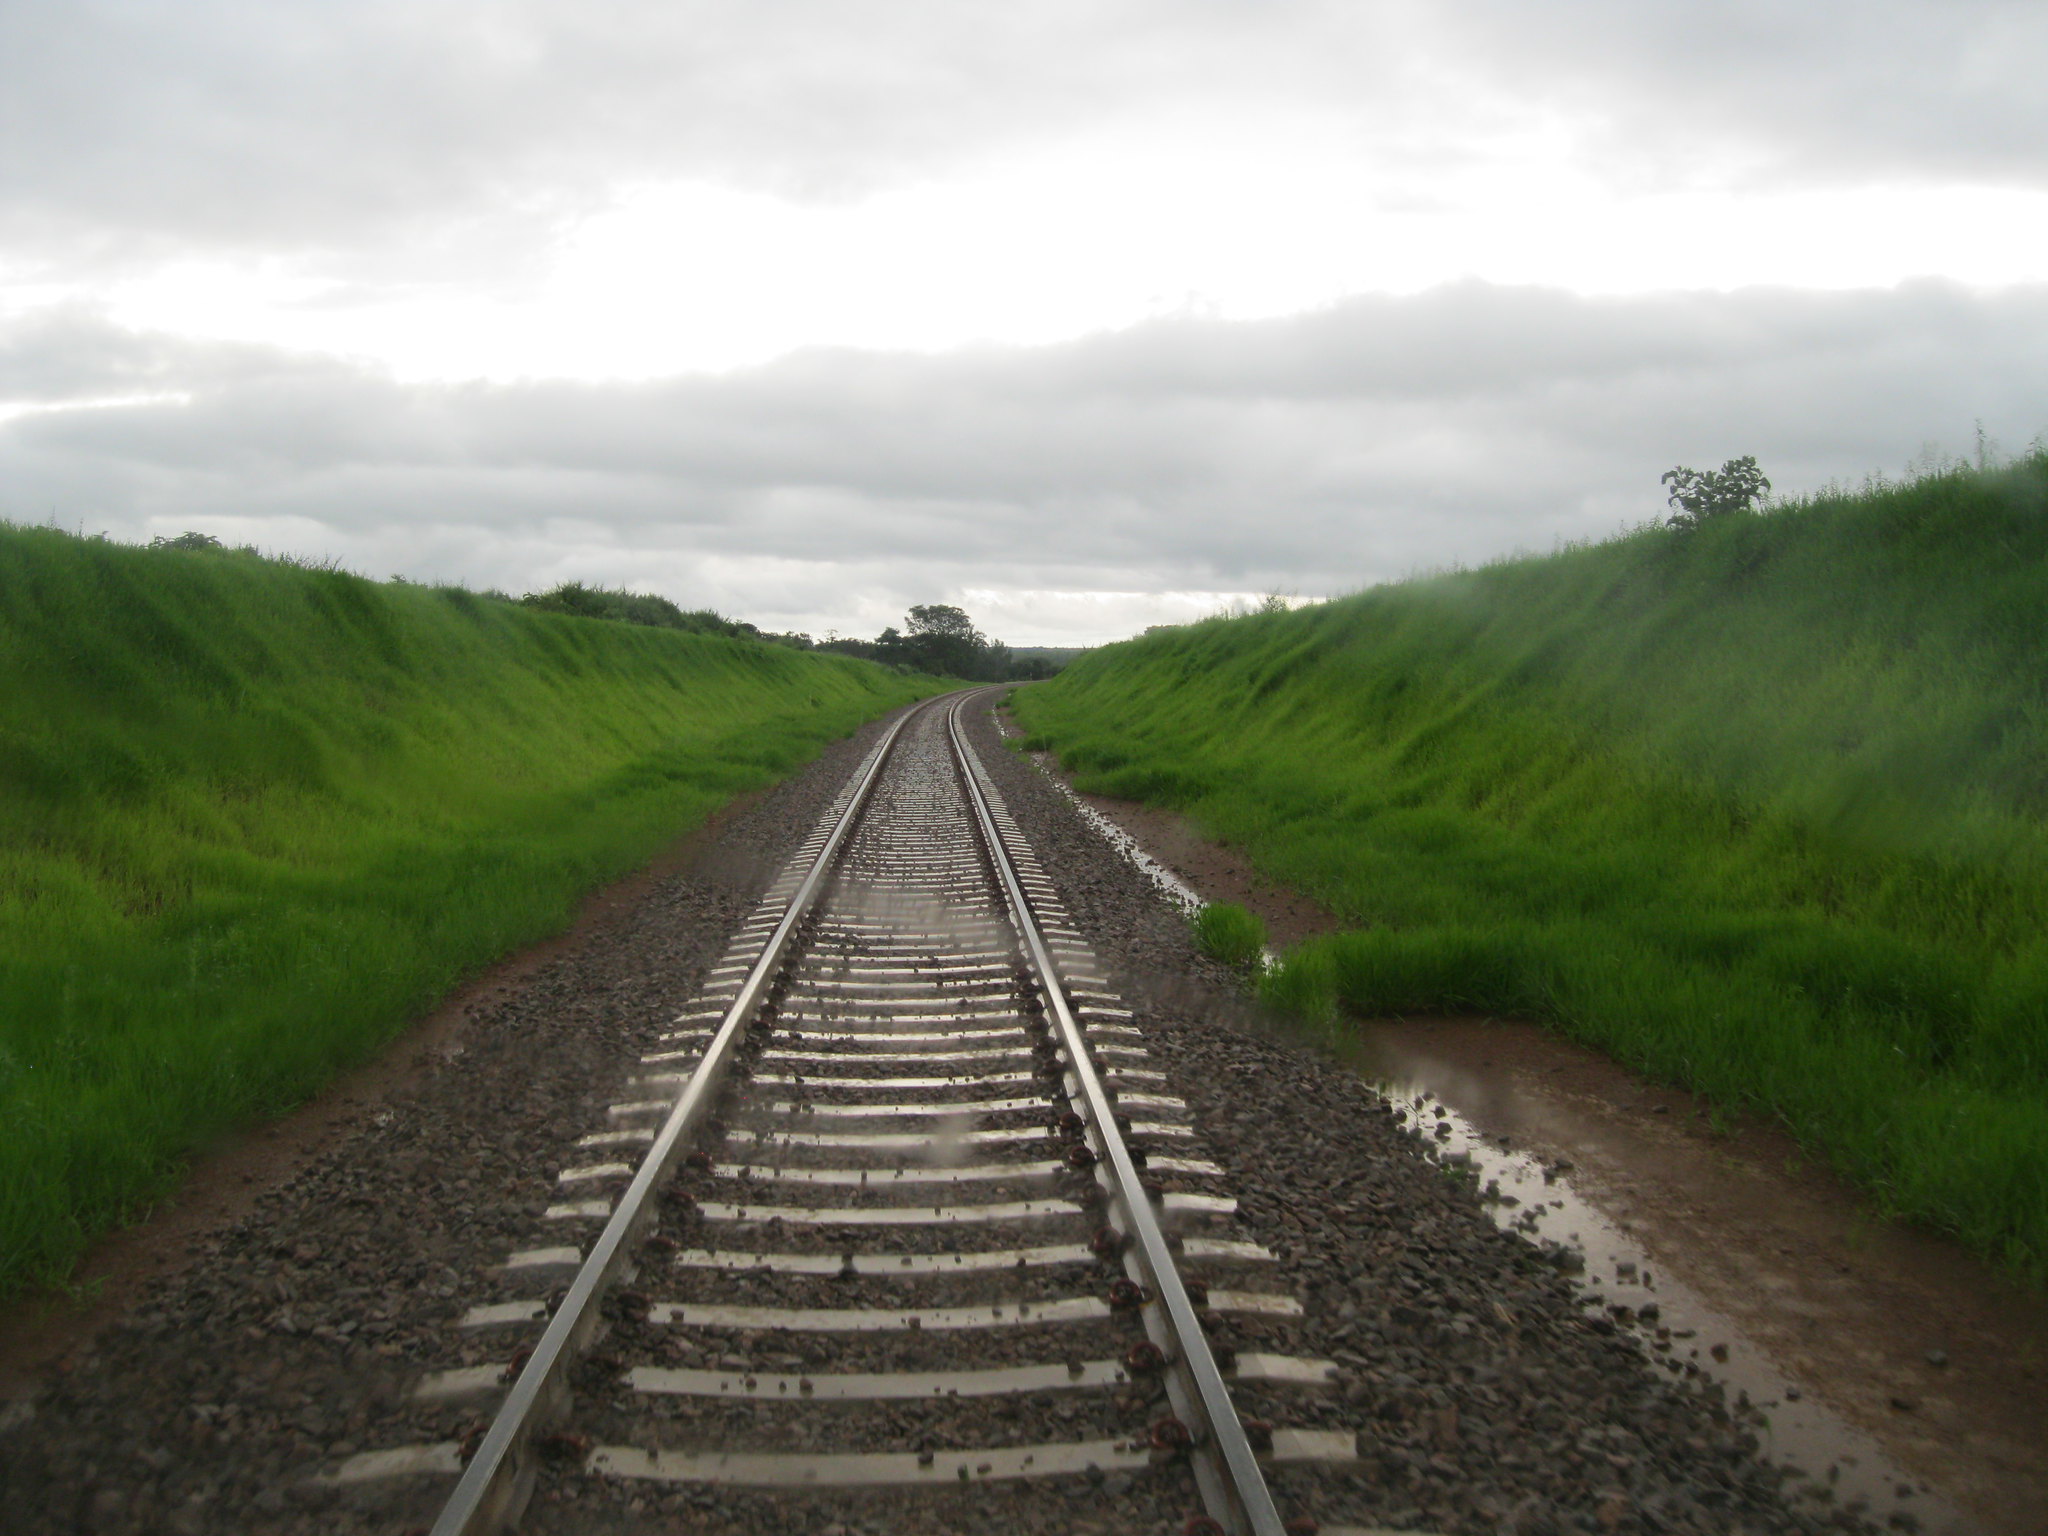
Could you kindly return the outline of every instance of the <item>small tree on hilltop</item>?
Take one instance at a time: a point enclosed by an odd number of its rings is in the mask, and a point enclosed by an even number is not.
[[[1681,466],[1663,473],[1660,481],[1672,488],[1666,502],[1677,511],[1668,520],[1672,527],[1691,529],[1712,518],[1750,510],[1772,487],[1752,455],[1726,461],[1718,471],[1703,471]]]

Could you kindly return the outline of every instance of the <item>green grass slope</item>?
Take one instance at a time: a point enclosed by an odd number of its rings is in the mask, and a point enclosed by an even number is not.
[[[387,584],[224,552],[143,549],[0,525],[0,1291],[63,1276],[89,1237],[162,1190],[184,1154],[218,1131],[299,1101],[339,1067],[363,1058],[469,971],[564,924],[582,893],[633,867],[733,795],[786,772],[865,720],[936,686],[858,661],[727,638],[552,615],[454,590]]]
[[[1310,1016],[1469,1008],[1539,1019],[1655,1075],[1776,1116],[1899,1212],[1938,1225],[2028,1271],[2048,1268],[2048,455],[2000,471],[1954,471],[1860,494],[1831,494],[1683,532],[1649,529],[1604,544],[1381,589],[1295,612],[1210,621],[1098,651],[1016,697],[1018,715],[1094,790],[1177,806],[1358,926],[1292,953],[1266,984],[1275,999]]]

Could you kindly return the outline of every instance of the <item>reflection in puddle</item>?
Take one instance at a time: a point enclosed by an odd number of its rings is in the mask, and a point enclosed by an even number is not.
[[[1661,1266],[1572,1184],[1570,1161],[1542,1159],[1516,1148],[1509,1137],[1487,1137],[1430,1087],[1417,1080],[1427,1066],[1363,1032],[1348,1055],[1354,1068],[1377,1083],[1432,1158],[1472,1179],[1497,1224],[1556,1254],[1561,1268],[1576,1276],[1585,1309],[1638,1338],[1654,1368],[1704,1391],[1716,1406],[1757,1437],[1764,1455],[1804,1476],[1789,1489],[1902,1529],[1961,1536],[1975,1528],[1941,1497],[1899,1471],[1873,1440],[1809,1397],[1725,1316]],[[1048,780],[1113,847],[1183,911],[1193,914],[1205,899],[1119,826],[1079,798],[1054,770],[1046,754],[1031,754]],[[1501,1090],[1499,1085],[1473,1084],[1475,1102]]]

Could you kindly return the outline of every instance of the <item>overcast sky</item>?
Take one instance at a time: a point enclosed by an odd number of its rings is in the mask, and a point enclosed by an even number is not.
[[[1752,452],[1783,491],[1974,447],[1975,423],[2015,451],[2048,426],[2048,14],[2038,0],[1669,0],[1039,0],[1017,7],[916,0],[0,0],[0,515],[140,539],[190,528],[363,570],[526,591],[569,578],[648,589],[776,627],[870,635],[913,602],[956,601],[1011,643],[1088,643],[1274,590],[1316,597],[1440,565],[1602,535],[1660,513],[1660,471]]]

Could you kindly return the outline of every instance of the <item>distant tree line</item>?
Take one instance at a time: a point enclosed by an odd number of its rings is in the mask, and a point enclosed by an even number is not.
[[[917,605],[909,609],[902,629],[889,625],[873,641],[834,636],[818,642],[802,632],[767,632],[746,621],[729,619],[710,610],[686,610],[658,595],[589,587],[573,582],[516,599],[521,605],[548,611],[703,633],[714,633],[855,656],[902,669],[976,681],[1028,680],[1049,677],[1059,670],[1060,662],[1047,656],[1016,656],[1006,645],[983,636],[965,611],[952,605]]]
[[[835,637],[819,642],[817,648],[852,655],[921,672],[976,681],[1028,680],[1049,677],[1059,669],[1055,662],[1044,656],[1018,657],[1006,645],[983,636],[965,611],[954,605],[914,605],[908,611],[903,629],[888,625],[873,641]]]

